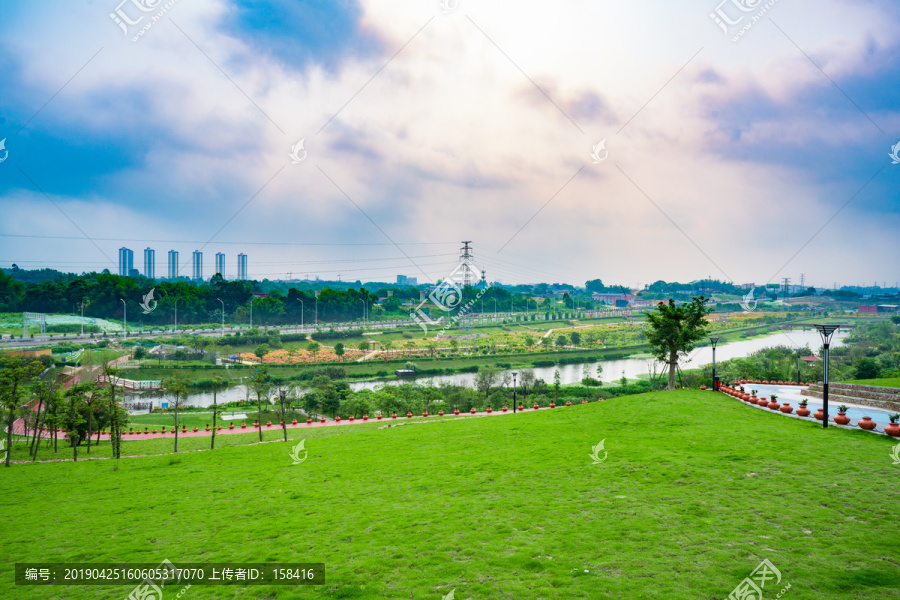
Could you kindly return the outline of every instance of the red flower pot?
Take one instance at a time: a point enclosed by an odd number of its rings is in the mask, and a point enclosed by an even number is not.
[[[839,412],[833,419],[836,424],[845,425],[850,424],[850,418],[846,416],[846,412]]]
[[[312,421],[311,417],[308,417],[306,421],[307,425],[310,426],[312,422]],[[296,421],[293,422],[296,424]]]
[[[136,434],[140,435],[142,433],[139,429],[136,433]]]
[[[762,383],[768,385],[769,383],[770,382],[766,379],[765,381],[764,379]]]
[[[785,383],[781,380],[780,379],[777,383],[779,384],[777,385],[782,385]]]
[[[153,434],[157,434],[157,430],[155,429],[153,429],[152,432]]]
[[[324,417],[320,417],[320,422],[324,424],[325,422],[326,424],[326,419]]]
[[[518,407],[519,412],[520,411],[524,411],[524,408],[522,404],[521,403]]]
[[[129,428],[129,432],[127,433],[131,434],[135,433],[133,432],[133,428]],[[57,433],[58,432],[61,430],[57,429]]]
[[[407,419],[412,418],[412,416],[411,412],[408,412],[407,415]]]
[[[208,424],[205,427],[205,431],[208,432],[210,431],[210,428]]]
[[[182,426],[182,433],[187,433],[187,431],[186,426]]]
[[[235,429],[234,428],[234,425],[235,424],[231,423],[228,428],[231,430]]]
[[[470,413],[472,414],[476,414],[476,410],[474,407],[470,409]]]
[[[758,377],[755,381],[755,383],[760,384],[758,383],[762,383],[761,382],[759,378]]]
[[[759,401],[759,398],[753,394],[751,394],[749,398],[749,401],[755,403]]]
[[[459,415],[460,413],[458,409],[454,409],[454,415]]]
[[[488,406],[486,410],[487,413],[492,413],[492,407]]]
[[[279,426],[283,426],[284,425],[284,421],[282,420],[280,420],[279,425]]]
[[[217,431],[221,431],[222,427],[221,425],[217,425]]]
[[[397,417],[397,415],[395,411],[393,414],[392,412],[392,419],[396,419]]]
[[[780,408],[781,412],[787,414],[793,413],[793,409],[789,403],[783,403]]]
[[[764,407],[768,406],[769,403],[765,397],[761,397],[757,402],[757,405]]]
[[[253,425],[254,428],[257,428],[259,426],[259,422],[254,422]]]
[[[567,401],[566,404],[566,406],[570,406],[572,405],[571,401]]]
[[[176,434],[177,432],[177,428],[173,427],[171,431],[170,431],[172,434]]]
[[[198,430],[197,426],[196,428],[195,426],[193,429],[193,432],[197,432]]]
[[[536,402],[533,406],[534,411],[535,410],[539,410],[539,406]]]
[[[554,402],[551,402],[549,406],[551,408],[555,408],[556,406]]]
[[[380,414],[378,414],[376,418],[380,421],[381,419],[382,421],[382,415]]]
[[[366,414],[364,414],[363,419],[364,421],[368,421],[368,415]]]
[[[801,417],[805,417],[809,416],[810,412],[805,406],[802,405],[797,408],[796,413],[797,415]]]
[[[704,385],[701,385],[700,388],[701,390],[705,390],[708,388]]]
[[[780,404],[776,401],[770,401],[767,406],[771,410],[779,410],[780,408]]]
[[[292,425],[297,425],[297,420],[295,419],[292,420]],[[310,420],[309,418],[308,421]]]
[[[244,423],[242,423],[241,426],[242,429],[246,428],[246,424]]]
[[[888,435],[894,437],[900,437],[900,423],[892,422],[884,427],[884,432]]]
[[[266,426],[267,427],[271,427],[271,421],[267,421]]]
[[[584,399],[586,400],[582,400],[582,402],[583,404],[588,403],[588,400]]]
[[[502,408],[502,412],[507,412],[507,410],[508,410],[506,406],[503,406]]]
[[[862,429],[870,431],[875,429],[877,422],[872,421],[871,417],[864,416],[859,422],[858,420],[858,426]]]
[[[445,415],[444,414],[443,410],[439,410],[439,411],[438,415],[441,416]]]
[[[818,420],[822,421],[824,417],[824,413],[822,408],[820,408],[814,413],[814,417]]]
[[[423,412],[422,416],[424,417],[428,417],[428,413],[427,411],[423,411]]]
[[[353,422],[355,419],[354,415],[350,415],[349,420],[349,421]]]
[[[339,423],[341,420],[339,415],[338,414],[335,418],[335,422]]]

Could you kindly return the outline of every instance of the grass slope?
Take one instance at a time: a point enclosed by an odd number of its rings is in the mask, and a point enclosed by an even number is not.
[[[879,379],[853,380],[848,380],[841,383],[859,384],[868,386],[887,387],[900,388],[900,378],[881,378]]]
[[[317,588],[193,586],[181,599],[403,598],[439,599],[453,588],[458,599],[606,598],[723,599],[766,557],[791,585],[786,598],[898,598],[900,594],[896,516],[900,503],[900,467],[892,465],[889,453],[896,441],[863,432],[830,428],[757,410],[713,392],[671,392],[635,396],[520,415],[411,424],[379,430],[377,423],[291,433],[307,439],[308,460],[292,466],[285,443],[274,443],[147,458],[22,465],[3,470],[0,509],[7,517],[1,543],[0,598],[124,599],[134,586],[38,588],[12,586],[14,562],[34,561],[292,561],[326,562],[328,584]],[[169,450],[168,441],[126,442],[127,451]],[[603,439],[609,458],[595,466],[588,454]],[[769,584],[766,598],[780,591]]]

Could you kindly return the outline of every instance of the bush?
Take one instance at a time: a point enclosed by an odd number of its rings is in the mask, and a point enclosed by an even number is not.
[[[556,365],[556,362],[552,360],[537,360],[532,362],[532,366],[537,367],[551,367]]]

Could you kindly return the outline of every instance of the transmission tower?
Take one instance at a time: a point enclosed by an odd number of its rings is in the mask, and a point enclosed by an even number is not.
[[[805,287],[805,274],[801,273],[800,280],[800,284],[801,288]]]
[[[473,262],[474,256],[469,245],[472,241],[463,241],[464,246],[461,250],[460,259],[460,265],[462,266],[463,274],[463,287],[471,287],[476,283],[475,279],[476,279],[475,269],[473,267]]]
[[[789,277],[785,277],[784,279],[783,277],[783,298],[787,298],[789,286],[790,286],[790,279]]]

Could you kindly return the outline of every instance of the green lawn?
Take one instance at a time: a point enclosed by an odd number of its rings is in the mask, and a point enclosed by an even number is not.
[[[856,380],[849,380],[841,383],[859,384],[862,385],[884,387],[900,388],[900,378],[882,378],[880,379]]]
[[[0,598],[123,599],[135,586],[18,588],[12,585],[13,563],[30,561],[255,562],[325,562],[327,584],[319,587],[191,587],[181,599],[409,598],[437,600],[455,588],[456,599],[615,598],[722,599],[767,558],[784,576],[780,586],[764,588],[768,599],[789,583],[784,599],[900,598],[897,521],[900,504],[900,466],[892,465],[890,451],[897,441],[869,433],[831,428],[758,410],[714,392],[681,391],[640,395],[513,416],[451,420],[379,429],[384,423],[310,429],[288,429],[293,439],[305,438],[309,459],[294,466],[283,442],[237,447],[255,440],[256,433],[216,437],[227,446],[215,451],[129,459],[17,465],[3,471],[0,508],[8,517],[0,545],[5,559],[0,570]],[[125,442],[128,455],[171,451],[172,440]],[[605,439],[606,461],[592,465],[591,448]],[[180,449],[207,448],[209,440],[182,438]],[[266,439],[277,439],[281,431],[266,431]]]

